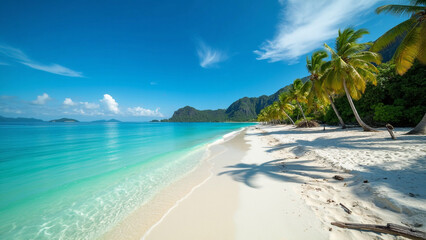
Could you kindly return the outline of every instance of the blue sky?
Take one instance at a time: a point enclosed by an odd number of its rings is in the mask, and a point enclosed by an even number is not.
[[[0,115],[12,117],[35,117],[47,120],[59,117],[71,117],[82,120],[90,120],[116,118],[121,120],[140,121],[170,117],[177,108],[189,105],[199,109],[211,109],[226,108],[238,98],[272,94],[297,78],[306,76],[305,59],[312,51],[321,48],[324,42],[332,45],[338,29],[350,26],[366,28],[371,32],[363,41],[372,41],[404,19],[389,15],[376,15],[373,9],[387,2],[378,0],[279,0],[261,1],[257,0],[213,1],[202,0],[84,1],[11,1],[0,2]]]

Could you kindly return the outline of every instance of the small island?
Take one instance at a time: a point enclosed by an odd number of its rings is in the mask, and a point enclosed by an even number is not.
[[[66,123],[75,122],[79,122],[78,120],[67,118],[60,118],[62,119],[51,120],[48,122],[68,122]]]
[[[96,120],[91,122],[96,123],[112,122],[122,122],[116,119],[111,119],[109,120]]]

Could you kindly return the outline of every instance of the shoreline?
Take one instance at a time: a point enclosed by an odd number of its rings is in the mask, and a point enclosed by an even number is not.
[[[112,228],[100,236],[99,239],[144,239],[145,235],[154,227],[159,224],[165,216],[190,195],[197,188],[205,183],[212,175],[211,170],[214,165],[211,160],[222,153],[223,149],[220,151],[220,146],[226,143],[244,132],[249,127],[243,127],[243,128],[230,132],[204,146],[206,149],[204,155],[200,161],[199,165],[176,181],[170,184],[166,187],[158,192],[152,199],[135,210]]]
[[[253,125],[238,131],[227,139],[227,135],[209,145],[210,155],[195,171],[167,188],[153,200],[157,210],[152,216],[146,213],[153,209],[139,210],[106,235],[102,239],[269,239],[394,239],[393,235],[337,228],[329,223],[336,221],[384,225],[388,222],[412,227],[425,232],[426,227],[422,225],[426,218],[426,209],[424,198],[426,190],[421,183],[426,181],[426,136],[413,136],[401,135],[404,129],[396,130],[397,140],[391,140],[387,132],[374,133],[364,132],[359,128],[343,129],[336,127],[328,127],[324,132],[322,127],[301,129],[286,125]],[[339,206],[340,202],[348,207],[353,213],[349,215]],[[345,180],[339,181],[332,178],[336,175],[342,176]],[[151,219],[150,223],[143,223],[142,219]]]

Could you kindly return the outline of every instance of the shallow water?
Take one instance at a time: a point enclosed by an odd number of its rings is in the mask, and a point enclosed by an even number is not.
[[[226,134],[252,124],[240,123],[39,123],[35,124],[0,124],[0,239],[92,239],[98,237],[137,208],[148,201],[160,190],[192,170],[199,164],[205,152],[207,144],[219,139]]]

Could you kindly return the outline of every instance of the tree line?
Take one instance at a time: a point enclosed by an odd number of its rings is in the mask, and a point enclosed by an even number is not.
[[[327,115],[332,110],[342,128],[347,127],[335,103],[336,99],[342,99],[342,96],[346,96],[346,100],[357,123],[366,131],[378,131],[362,119],[353,100],[360,100],[368,87],[373,89],[379,80],[382,84],[387,82],[382,79],[384,74],[391,75],[390,68],[396,72],[395,77],[404,75],[412,68],[420,69],[419,71],[424,74],[424,66],[426,62],[426,0],[408,0],[410,5],[385,5],[376,9],[377,13],[387,12],[399,15],[409,15],[409,19],[399,24],[388,31],[373,43],[359,43],[360,38],[369,33],[365,28],[357,30],[350,27],[339,31],[333,48],[324,43],[324,50],[316,51],[306,59],[306,67],[310,74],[309,81],[303,82],[299,79],[295,80],[289,91],[281,94],[278,101],[264,108],[258,115],[258,122],[281,123],[287,121],[300,126],[314,126],[315,122],[305,116],[309,114],[315,118],[324,120]],[[400,42],[392,58],[388,64],[382,64],[382,58],[379,51],[400,40]],[[426,117],[425,110],[420,104],[419,113],[424,116],[417,125],[410,133],[415,134],[426,134]],[[386,107],[378,102],[374,107],[379,116],[395,115],[386,111],[394,111],[399,108]],[[296,114],[304,119],[295,122],[293,118]],[[424,79],[420,79],[420,87],[424,85]],[[420,95],[421,101],[425,100],[423,94]],[[382,120],[393,120],[384,116]]]

